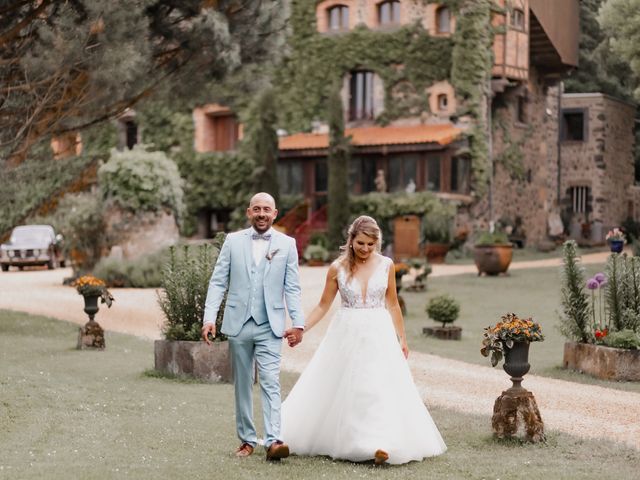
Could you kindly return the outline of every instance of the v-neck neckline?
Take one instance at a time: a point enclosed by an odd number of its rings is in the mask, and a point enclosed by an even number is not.
[[[371,274],[364,285],[354,274],[352,277],[353,280],[357,281],[360,287],[360,292],[362,296],[363,305],[366,301],[366,296],[368,293],[368,289],[369,283],[372,277],[376,274],[378,269],[379,269],[380,265],[384,263],[384,259],[381,255],[378,263],[373,269]]]

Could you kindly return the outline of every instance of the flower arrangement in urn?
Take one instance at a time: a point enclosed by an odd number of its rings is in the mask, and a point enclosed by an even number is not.
[[[101,302],[106,304],[110,308],[114,299],[114,298],[107,288],[105,282],[92,275],[84,275],[75,280],[72,284],[80,295],[86,296],[96,296],[101,298]]]
[[[491,355],[491,363],[494,367],[498,364],[505,354],[505,349],[511,349],[516,342],[524,342],[543,341],[544,337],[542,333],[541,326],[530,318],[525,319],[521,319],[514,313],[507,313],[501,317],[501,321],[494,326],[485,327],[483,334],[484,338],[482,343],[481,354],[486,357]]]
[[[608,231],[606,235],[606,241],[621,241],[626,242],[625,234],[624,233],[620,228],[616,227]]]

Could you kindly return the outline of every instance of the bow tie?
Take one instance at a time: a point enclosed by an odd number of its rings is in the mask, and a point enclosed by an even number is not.
[[[257,233],[253,233],[252,236],[252,240],[264,240],[269,241],[271,237],[271,234],[269,233],[261,234]]]

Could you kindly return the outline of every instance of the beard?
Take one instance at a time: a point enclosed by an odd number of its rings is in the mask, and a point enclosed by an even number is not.
[[[273,220],[267,217],[252,217],[250,220],[251,225],[258,233],[262,234],[268,231],[271,227],[273,223]]]

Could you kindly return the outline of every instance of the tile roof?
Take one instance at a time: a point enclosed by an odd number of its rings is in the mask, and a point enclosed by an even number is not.
[[[439,124],[435,125],[397,126],[380,127],[380,126],[345,129],[345,135],[352,137],[351,144],[357,146],[368,146],[427,143],[437,143],[441,145],[447,145],[454,141],[462,131],[451,124]],[[329,136],[326,132],[322,134],[310,133],[301,133],[279,138],[279,150],[327,149],[329,142]]]

